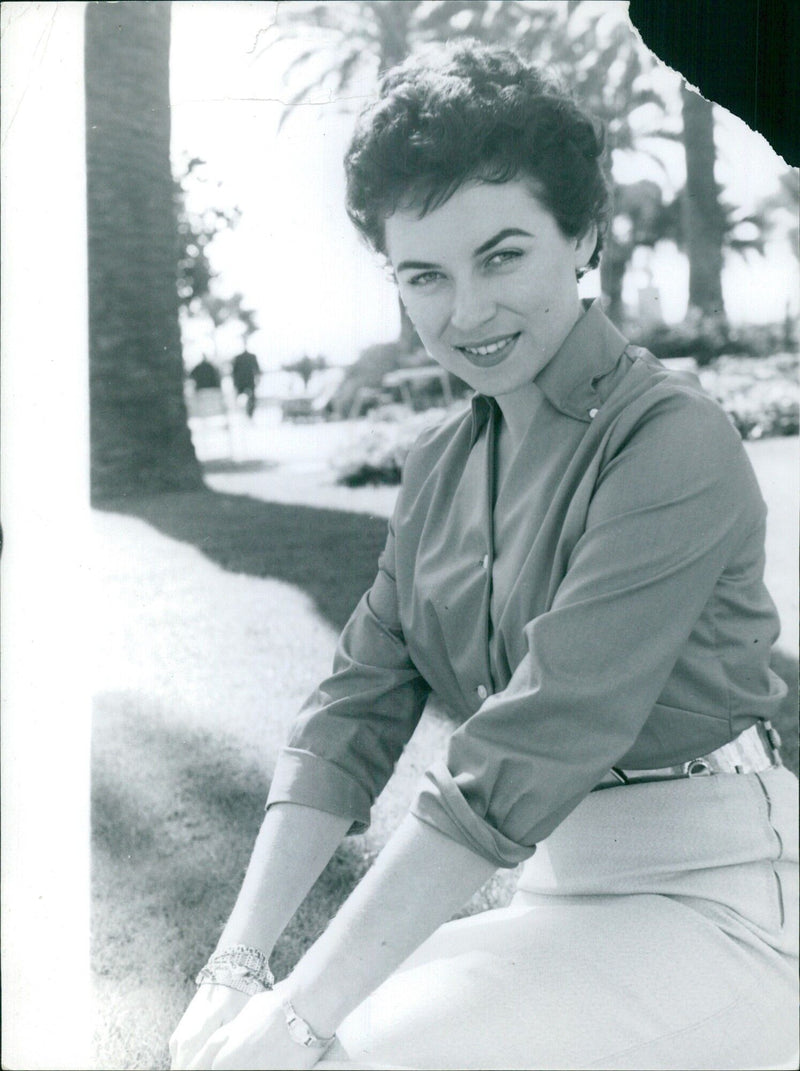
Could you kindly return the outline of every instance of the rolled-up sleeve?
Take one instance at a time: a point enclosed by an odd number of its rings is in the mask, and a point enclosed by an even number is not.
[[[726,569],[735,569],[737,551],[756,525],[763,523],[763,502],[738,437],[721,411],[707,399],[672,391],[629,414],[610,434],[587,509],[584,529],[570,547],[567,567],[547,610],[525,627],[526,652],[505,689],[491,696],[450,738],[445,760],[428,769],[413,807],[416,816],[500,866],[512,866],[531,855],[535,848],[632,747],[666,683],[680,653]]]
[[[293,727],[287,746],[279,755],[266,807],[279,802],[301,803],[352,819],[351,833],[362,832],[368,825],[371,805],[387,781],[405,745],[417,725],[430,690],[409,656],[399,618],[394,565],[394,528],[390,522],[386,545],[381,555],[376,580],[355,609],[338,642],[331,675],[318,686],[305,703]]]

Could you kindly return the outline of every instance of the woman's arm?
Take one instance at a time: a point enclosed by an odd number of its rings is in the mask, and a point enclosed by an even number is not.
[[[275,943],[347,831],[350,820],[305,806],[286,803],[275,805],[268,810],[257,839],[240,893],[217,945],[219,951],[235,945],[254,947],[269,955]],[[198,990],[170,1040],[173,1068],[189,1067],[213,1033],[239,1013],[248,1000],[247,995],[221,985],[205,984]]]
[[[238,944],[258,948],[267,956],[347,830],[367,826],[371,803],[389,776],[397,758],[419,718],[429,689],[411,662],[401,633],[393,571],[394,539],[391,523],[374,585],[359,604],[341,636],[331,676],[320,685],[305,704],[288,747],[279,757],[273,776],[266,814],[237,903],[218,943],[218,951]],[[201,985],[170,1041],[174,1067],[189,1067],[211,1034],[238,1013],[248,1000],[244,995],[222,985]]]
[[[332,1034],[344,1018],[402,963],[440,925],[448,920],[496,870],[492,863],[410,815],[405,818],[375,862],[325,932],[309,950],[287,980],[286,991],[298,1013],[322,1036]]]
[[[493,864],[410,815],[403,822],[325,932],[309,950],[280,989],[317,1035],[331,1036],[343,1019],[392,973],[436,928],[448,919],[494,872]],[[313,1066],[315,1054],[291,1041],[279,1003],[271,993],[253,998],[240,1015],[213,1037],[193,1066],[212,1068],[303,1068]]]
[[[222,932],[217,947],[218,951],[238,943],[257,948],[269,956],[276,942],[344,837],[350,824],[350,819],[298,804],[282,803],[269,808],[260,829],[241,889],[228,922]]]

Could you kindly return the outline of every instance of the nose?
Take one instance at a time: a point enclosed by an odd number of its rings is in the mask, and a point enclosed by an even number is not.
[[[462,334],[468,333],[485,324],[494,317],[496,310],[496,302],[487,288],[478,281],[467,279],[456,283],[453,294],[453,302],[450,319],[452,327]]]

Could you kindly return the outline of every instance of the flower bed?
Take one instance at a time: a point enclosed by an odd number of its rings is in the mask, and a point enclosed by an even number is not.
[[[756,439],[775,436],[796,435],[800,429],[800,380],[798,376],[799,359],[797,354],[786,353],[760,358],[723,356],[699,371],[698,375],[705,390],[720,403],[744,439]]]
[[[336,474],[337,482],[349,486],[360,486],[370,484],[399,484],[407,454],[418,437],[426,428],[440,422],[450,410],[443,407],[436,407],[417,414],[401,404],[375,409],[364,423],[363,432],[355,438],[347,448],[330,460]],[[464,402],[452,407],[464,409]]]

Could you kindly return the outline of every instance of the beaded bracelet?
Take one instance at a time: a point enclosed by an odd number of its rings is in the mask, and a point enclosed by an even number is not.
[[[260,950],[242,945],[237,945],[213,954],[207,963],[197,975],[195,982],[198,987],[204,984],[219,984],[252,996],[273,988],[274,984],[274,977],[268,965],[267,957]]]

